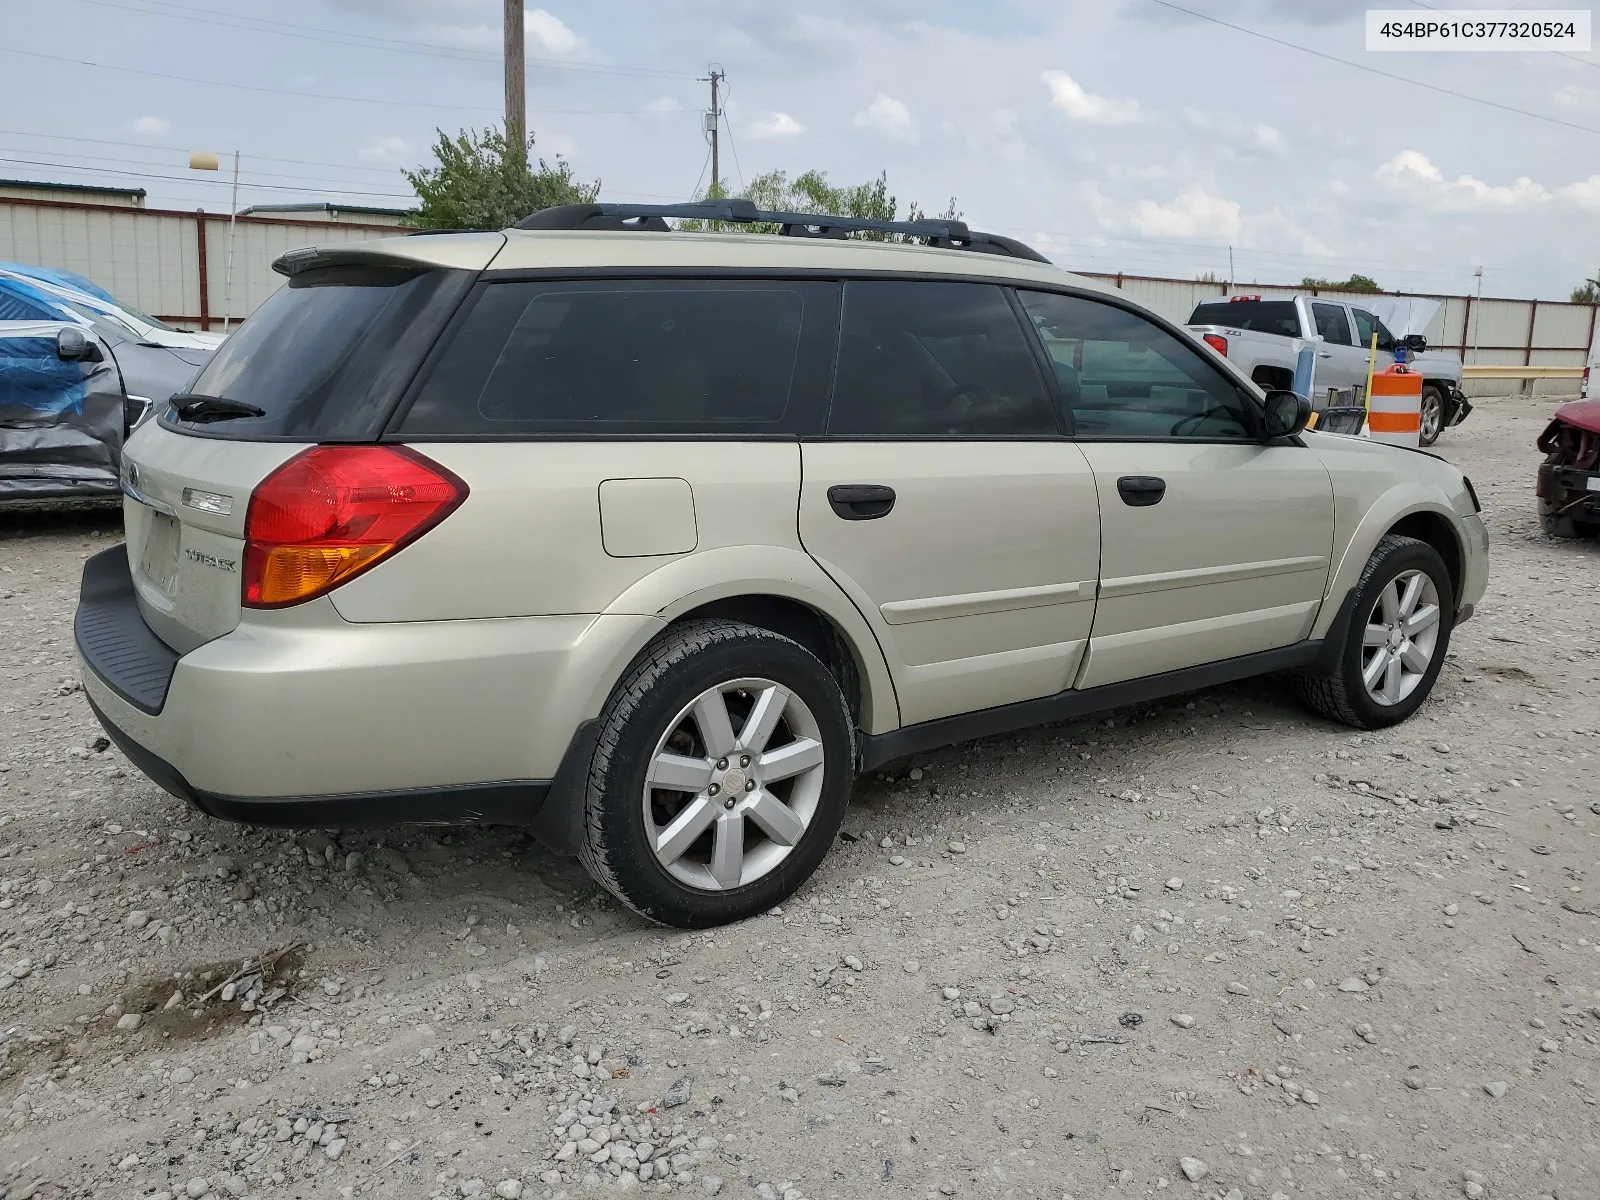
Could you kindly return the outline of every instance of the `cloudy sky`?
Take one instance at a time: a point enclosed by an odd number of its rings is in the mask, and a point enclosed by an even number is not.
[[[952,197],[971,224],[1025,238],[1070,268],[1190,278],[1207,271],[1245,281],[1280,282],[1360,271],[1393,288],[1469,292],[1481,264],[1484,294],[1560,298],[1600,266],[1600,54],[1367,54],[1361,0],[933,0],[809,0],[764,6],[695,0],[527,1],[528,117],[542,153],[563,155],[611,200],[685,200],[709,180],[701,121],[707,64],[719,63],[729,78],[722,170],[733,186],[765,170],[821,168],[836,182],[859,182],[886,169],[893,194],[938,210]],[[500,0],[184,0],[0,0],[5,111],[0,122],[0,176],[145,186],[150,206],[227,211],[226,179],[185,170],[188,149],[243,152],[241,204],[326,199],[388,207],[408,202],[398,167],[423,162],[435,128],[479,127],[500,120]]]

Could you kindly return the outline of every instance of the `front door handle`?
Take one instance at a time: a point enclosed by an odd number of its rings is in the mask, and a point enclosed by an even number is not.
[[[896,499],[896,493],[890,486],[873,484],[842,484],[829,487],[827,494],[829,502],[836,515],[845,520],[866,520],[877,519],[887,515],[893,509]]]
[[[1119,478],[1117,486],[1119,493],[1126,504],[1137,507],[1154,505],[1160,502],[1164,496],[1166,485],[1164,480],[1158,477],[1142,476],[1127,476]]]
[[[1331,358],[1334,354],[1330,351],[1323,351],[1318,353],[1318,358]]]

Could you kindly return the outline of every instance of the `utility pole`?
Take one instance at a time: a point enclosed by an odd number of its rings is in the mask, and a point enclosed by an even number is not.
[[[526,153],[526,128],[524,0],[504,0],[504,81],[505,111],[504,132],[508,147],[519,159]]]
[[[711,94],[711,106],[705,117],[705,132],[709,136],[711,151],[711,189],[708,195],[715,195],[719,188],[719,123],[721,112],[719,101],[719,85],[725,78],[725,74],[718,65],[714,64],[709,69],[709,74],[703,81],[709,82]]]

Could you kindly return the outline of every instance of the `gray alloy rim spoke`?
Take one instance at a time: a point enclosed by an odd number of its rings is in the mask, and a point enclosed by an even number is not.
[[[732,889],[740,885],[744,863],[744,815],[737,811],[725,811],[717,818],[713,840],[713,849],[709,867],[710,875],[722,889]]]
[[[642,799],[647,840],[660,866],[676,881],[697,890],[715,893],[749,885],[774,870],[804,839],[821,801],[827,766],[821,728],[809,707],[790,689],[769,679],[734,679],[707,689],[680,710],[661,736],[646,768]]]
[[[748,816],[776,842],[781,845],[791,847],[797,844],[805,832],[805,825],[798,816],[773,795],[765,791],[760,791],[755,796],[748,810]]]
[[[1437,586],[1427,573],[1416,569],[1404,571],[1382,589],[1365,624],[1362,636],[1362,682],[1372,700],[1383,706],[1399,704],[1414,693],[1432,666],[1442,624],[1442,612]]]
[[[707,758],[694,758],[668,753],[661,753],[652,761],[649,773],[649,782],[658,787],[692,793],[702,793],[711,782],[715,764]]]
[[[800,739],[776,750],[763,755],[759,760],[762,780],[772,782],[789,778],[821,765],[825,756],[820,742],[812,739]]]
[[[716,819],[720,807],[703,797],[698,797],[685,807],[661,833],[656,841],[655,850],[664,865],[670,865],[678,861],[693,843]]]
[[[739,749],[754,754],[759,754],[764,751],[790,699],[790,692],[779,685],[774,685],[759,693],[739,736]]]
[[[701,696],[694,704],[694,720],[699,729],[709,756],[716,757],[732,753],[736,746],[726,702],[720,690],[712,689]]]

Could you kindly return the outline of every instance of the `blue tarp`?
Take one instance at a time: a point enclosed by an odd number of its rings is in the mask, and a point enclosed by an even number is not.
[[[33,286],[24,280],[0,276],[0,322],[15,321],[37,322],[44,321],[79,320],[60,300]]]
[[[4,261],[0,261],[0,270],[33,278],[56,286],[78,291],[112,305],[117,303],[113,296],[84,276],[65,270]]]
[[[55,336],[7,336],[4,325],[0,323],[0,409],[21,408],[44,414],[64,414],[81,412],[86,389],[82,368],[75,362],[63,362],[57,355]]]

